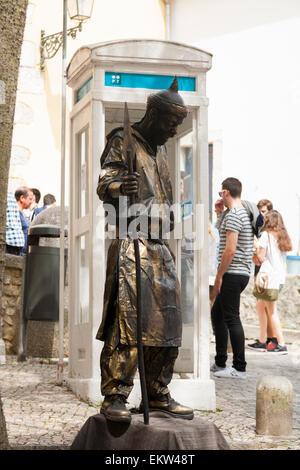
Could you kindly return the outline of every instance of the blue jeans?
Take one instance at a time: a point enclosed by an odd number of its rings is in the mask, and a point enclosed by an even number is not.
[[[249,276],[236,274],[225,273],[223,279],[220,293],[216,297],[211,313],[212,323],[216,341],[216,351],[215,362],[218,367],[225,367],[227,359],[228,333],[229,332],[233,355],[233,367],[239,371],[246,371],[245,350],[245,339],[243,327],[241,322],[239,309],[240,305],[240,294],[246,287],[249,281]]]

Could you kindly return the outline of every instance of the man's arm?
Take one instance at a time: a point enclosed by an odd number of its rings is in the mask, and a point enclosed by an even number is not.
[[[214,286],[214,290],[216,295],[220,292],[222,283],[222,279],[227,270],[231,263],[235,253],[238,239],[238,233],[234,231],[227,230],[226,235],[226,243],[225,248],[217,273]]]

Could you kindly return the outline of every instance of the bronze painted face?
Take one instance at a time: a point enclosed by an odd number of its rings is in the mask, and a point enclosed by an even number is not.
[[[151,130],[150,131],[150,137],[152,142],[157,145],[162,145],[166,143],[168,139],[174,137],[176,134],[178,125],[182,123],[184,118],[187,116],[187,109],[181,97],[178,92],[178,81],[176,76],[173,82],[169,89],[161,91],[148,97],[147,104],[147,109],[149,109],[150,123]]]
[[[171,113],[164,113],[158,112],[155,119],[153,123],[153,135],[155,139],[157,145],[163,145],[167,142],[169,138],[171,138],[175,136],[177,132],[177,127],[183,122],[183,117],[179,117]]]

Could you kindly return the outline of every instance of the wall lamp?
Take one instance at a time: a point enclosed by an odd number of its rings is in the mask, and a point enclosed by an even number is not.
[[[78,21],[78,25],[67,30],[67,35],[74,39],[76,38],[78,32],[82,32],[82,23],[90,18],[92,14],[94,0],[68,0],[67,4],[69,16],[71,20]],[[41,31],[40,52],[40,68],[43,72],[45,67],[44,63],[46,59],[49,59],[55,56],[57,52],[63,44],[63,31],[53,34],[46,36],[44,30]]]

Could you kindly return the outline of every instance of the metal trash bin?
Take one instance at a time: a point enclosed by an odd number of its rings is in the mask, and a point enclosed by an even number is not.
[[[39,242],[41,237],[52,238],[60,238],[60,228],[56,226],[37,225],[29,228],[27,243],[27,251],[25,259],[25,268],[23,284],[23,318],[27,320],[44,321],[56,322],[59,321],[59,294],[60,248],[51,246],[39,246]],[[64,275],[66,280],[67,254],[66,247],[64,251],[65,261],[65,268]],[[67,237],[67,230],[64,230],[64,236]]]

